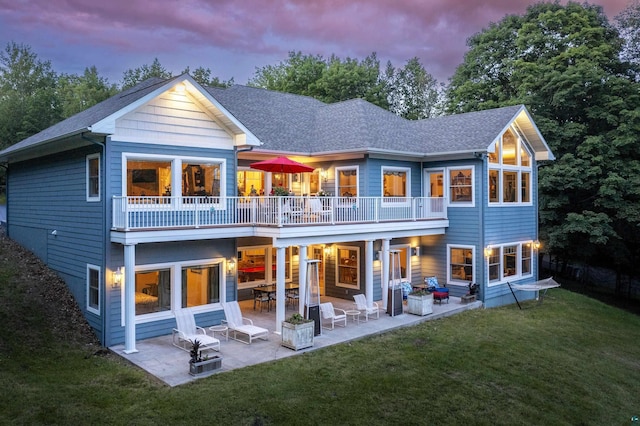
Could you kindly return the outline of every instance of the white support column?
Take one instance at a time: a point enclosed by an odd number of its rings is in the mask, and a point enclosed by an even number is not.
[[[125,347],[124,352],[128,354],[139,352],[136,348],[135,311],[135,245],[124,245],[124,266],[125,270],[124,279],[124,292],[125,336]]]
[[[299,297],[298,302],[300,315],[305,316],[306,293],[307,271],[307,261],[308,253],[306,244],[299,247]]]
[[[373,260],[374,256],[373,245],[373,241],[368,239],[365,243],[365,254],[364,252],[365,260],[365,294],[368,307],[373,306]]]
[[[276,333],[281,334],[281,325],[285,318],[285,254],[286,248],[284,247],[277,248],[276,265],[277,270],[276,279]]]
[[[389,280],[389,253],[390,239],[382,239],[382,250],[381,257],[380,261],[382,262],[382,273],[381,281],[382,285],[382,297],[383,307],[385,310],[387,309]]]

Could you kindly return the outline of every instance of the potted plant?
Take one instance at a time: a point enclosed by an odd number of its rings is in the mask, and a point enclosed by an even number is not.
[[[222,356],[216,355],[209,357],[208,355],[202,356],[200,349],[200,341],[196,339],[197,340],[192,341],[192,348],[190,352],[189,369],[189,373],[194,376],[217,370],[221,368]]]
[[[310,319],[306,319],[298,313],[294,313],[293,315],[282,322],[282,346],[284,346],[294,350],[299,350],[313,346],[314,334],[314,321]]]
[[[411,292],[407,297],[407,304],[408,312],[412,314],[422,316],[433,313],[433,295],[429,292],[425,290],[420,290]]]

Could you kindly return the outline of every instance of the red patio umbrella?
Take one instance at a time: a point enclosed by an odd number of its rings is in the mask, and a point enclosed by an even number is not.
[[[298,173],[313,172],[314,168],[292,160],[286,157],[283,156],[250,164],[250,167],[259,170],[277,173]]]

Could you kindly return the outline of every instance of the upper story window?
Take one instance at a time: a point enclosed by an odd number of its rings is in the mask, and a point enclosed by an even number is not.
[[[469,167],[464,168],[452,168],[448,169],[449,192],[450,196],[450,203],[459,205],[462,204],[472,205],[474,203],[473,172],[473,168]]]
[[[383,202],[390,203],[409,202],[411,179],[411,171],[409,168],[395,167],[382,167],[382,189],[384,198]]]
[[[336,195],[343,197],[358,197],[358,166],[352,167],[336,167]]]
[[[523,277],[527,277],[532,275],[533,267],[532,261],[533,257],[533,243],[530,241],[519,243],[509,243],[498,246],[492,246],[491,253],[488,257],[488,263],[489,279],[490,285]]]
[[[100,201],[100,154],[91,154],[86,157],[86,182],[87,194],[86,192],[87,201]]]
[[[507,129],[501,138],[495,142],[493,149],[489,154],[489,203],[507,205],[518,203],[531,203],[531,184],[532,158],[530,153],[520,137],[511,129]]]
[[[151,156],[125,155],[126,169],[125,185],[124,192],[129,196],[151,197],[190,196],[220,196],[224,187],[224,172],[225,162],[221,159],[197,158],[177,158],[165,156]]]

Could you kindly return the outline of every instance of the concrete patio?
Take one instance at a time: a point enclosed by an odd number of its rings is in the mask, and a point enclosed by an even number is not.
[[[216,337],[221,340],[222,368],[212,374],[217,374],[248,366],[289,357],[330,346],[416,324],[449,316],[470,309],[482,308],[482,303],[478,301],[464,304],[456,297],[451,297],[448,303],[434,303],[432,314],[422,317],[406,313],[406,304],[404,314],[391,317],[381,310],[379,319],[371,319],[366,323],[362,314],[360,323],[355,322],[349,317],[347,327],[338,327],[331,331],[325,326],[321,335],[314,338],[314,347],[296,351],[281,346],[281,336],[275,333],[275,311],[253,311],[253,301],[240,302],[243,316],[252,319],[255,325],[269,329],[271,333],[268,341],[258,340],[249,345],[231,339],[227,340],[216,332]],[[189,353],[172,345],[172,335],[167,335],[135,342],[138,353],[124,354],[124,345],[117,345],[109,348],[114,352],[155,377],[170,386],[178,386],[206,376],[192,377],[188,371]],[[354,309],[353,301],[323,297],[322,302],[331,301],[337,309]],[[295,311],[287,307],[286,316],[290,316]]]

